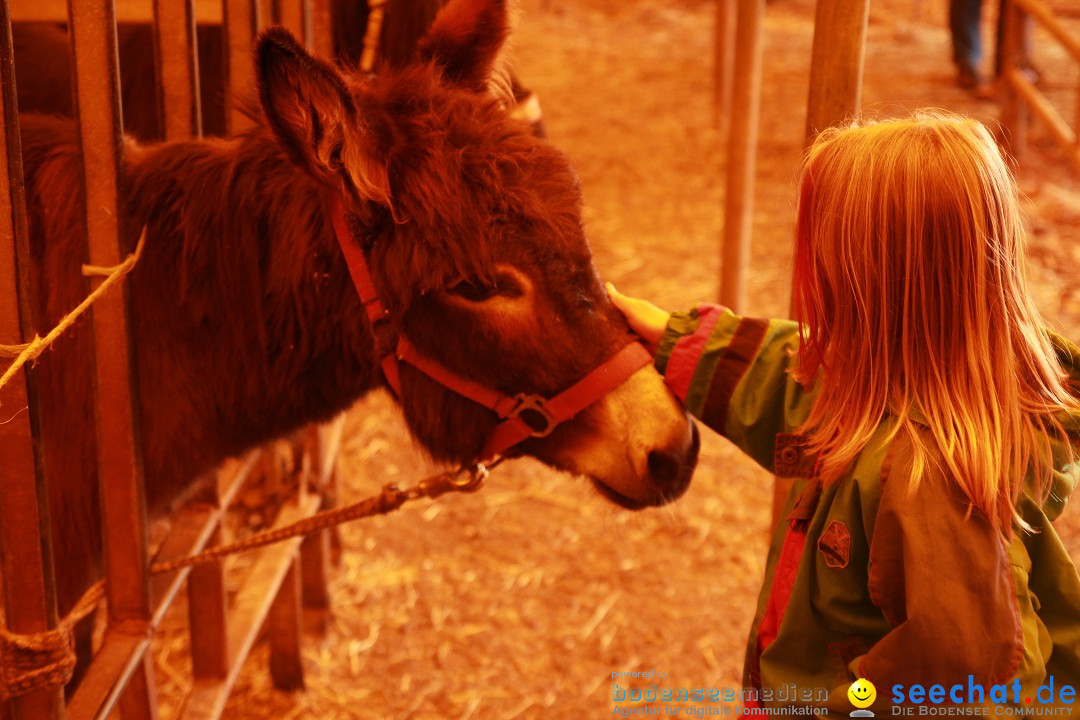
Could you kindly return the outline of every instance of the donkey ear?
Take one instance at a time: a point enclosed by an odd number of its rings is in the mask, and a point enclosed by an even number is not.
[[[509,32],[506,0],[453,0],[439,12],[428,33],[417,45],[421,61],[434,61],[448,80],[479,91],[485,90],[495,62]]]
[[[257,46],[258,81],[261,104],[271,129],[292,157],[318,177],[333,182],[344,168],[362,196],[385,201],[388,195],[386,169],[380,161],[371,127],[360,119],[356,104],[341,73],[330,64],[309,54],[288,31],[279,26],[263,31]]]

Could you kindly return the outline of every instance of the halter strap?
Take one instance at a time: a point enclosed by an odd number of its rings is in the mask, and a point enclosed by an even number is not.
[[[339,198],[332,202],[332,221],[338,243],[344,256],[351,279],[360,299],[372,329],[376,352],[380,357],[380,363],[387,383],[396,395],[400,395],[400,380],[397,361],[394,352],[395,334],[391,326],[389,312],[382,303],[373,282],[365,257],[360,247],[353,241],[346,222],[342,203]]]
[[[618,386],[638,370],[651,363],[653,357],[640,343],[632,341],[568,388],[550,398],[535,394],[508,395],[457,373],[436,360],[421,353],[406,337],[394,334],[389,313],[378,296],[363,252],[353,240],[347,226],[341,200],[333,201],[332,222],[351,277],[372,328],[383,374],[394,393],[400,396],[399,362],[407,363],[450,390],[495,412],[502,421],[491,432],[477,461],[488,462],[530,437],[543,437],[551,433],[557,425],[569,420]]]

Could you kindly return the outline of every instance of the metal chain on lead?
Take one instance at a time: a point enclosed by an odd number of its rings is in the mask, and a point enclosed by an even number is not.
[[[425,497],[433,499],[449,492],[474,492],[480,488],[489,473],[489,467],[481,464],[465,467],[431,476],[404,490],[394,483],[385,484],[380,494],[345,507],[324,511],[286,526],[256,534],[236,542],[211,548],[199,554],[178,560],[153,564],[150,570],[151,574],[162,574],[208,562],[218,558],[254,549],[279,542],[294,537],[308,535],[327,528],[360,518],[393,512],[409,501]],[[492,467],[499,463],[500,459],[492,463]]]

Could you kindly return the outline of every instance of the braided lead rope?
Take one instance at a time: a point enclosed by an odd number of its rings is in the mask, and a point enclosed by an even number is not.
[[[236,542],[211,548],[193,556],[173,561],[154,563],[149,571],[153,574],[162,574],[209,562],[222,557],[247,551],[299,536],[303,536],[360,518],[393,512],[409,501],[423,497],[436,498],[448,492],[473,492],[479,489],[489,473],[489,468],[482,465],[477,465],[472,468],[461,468],[431,476],[404,490],[392,483],[384,486],[380,494],[341,508],[326,510],[286,526],[262,532]]]
[[[384,486],[380,494],[341,508],[324,511],[286,526],[256,534],[237,542],[211,548],[193,556],[173,561],[156,563],[149,568],[152,575],[164,574],[300,536],[305,536],[355,519],[393,512],[409,501],[425,497],[433,499],[449,492],[474,492],[479,490],[489,473],[489,469],[502,462],[501,457],[488,466],[479,464],[433,475],[404,490],[392,483]],[[76,624],[95,610],[105,594],[105,580],[100,580],[88,589],[73,609],[61,620],[56,629],[41,633],[27,634],[12,633],[7,630],[0,613],[0,701],[25,694],[39,688],[65,685],[70,679],[76,663],[73,629]]]

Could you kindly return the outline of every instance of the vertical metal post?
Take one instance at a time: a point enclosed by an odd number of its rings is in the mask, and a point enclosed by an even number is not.
[[[249,97],[253,98],[256,81],[253,53],[254,42],[261,25],[261,13],[258,0],[224,0],[224,34],[225,48],[224,52],[226,79],[226,126],[229,134],[234,134],[250,127],[253,123],[242,111],[242,103]]]
[[[127,284],[101,297],[91,310],[94,347],[99,474],[101,490],[110,632],[146,634],[151,612],[148,581],[147,544],[133,350],[130,340],[130,307]],[[124,241],[123,152],[114,0],[92,3],[81,0],[68,0],[76,112],[84,170],[88,259],[92,265],[111,266],[118,264],[129,249]],[[157,713],[151,661],[146,656],[132,675],[121,703],[125,718],[155,718]]]
[[[277,0],[277,21],[292,32],[303,45],[309,50],[313,50],[312,13],[312,0]]]
[[[166,140],[193,138],[201,135],[201,108],[199,88],[198,59],[194,0],[153,0],[155,61],[159,96],[159,124]]]
[[[57,614],[48,513],[48,500],[39,448],[40,429],[34,372],[28,365],[0,390],[0,573],[2,577],[5,624],[10,631],[18,633],[40,633],[57,627]],[[15,84],[13,49],[8,1],[0,0],[0,219],[0,344],[17,344],[29,341],[34,335],[29,294],[31,265]],[[5,710],[16,720],[62,720],[64,704],[61,686],[41,688],[11,700]]]
[[[759,120],[762,61],[762,22],[764,11],[764,0],[737,0],[737,21],[734,74],[737,81],[733,89],[732,106],[740,109],[733,114],[728,145],[728,159],[719,301],[738,313],[743,308],[750,243]]]
[[[723,133],[726,132],[730,122],[733,76],[735,33],[735,0],[715,0],[714,69],[713,125]]]
[[[335,58],[335,51],[333,38],[330,0],[312,0],[312,8],[311,13],[312,23],[313,47],[316,53],[325,58],[331,59]]]

